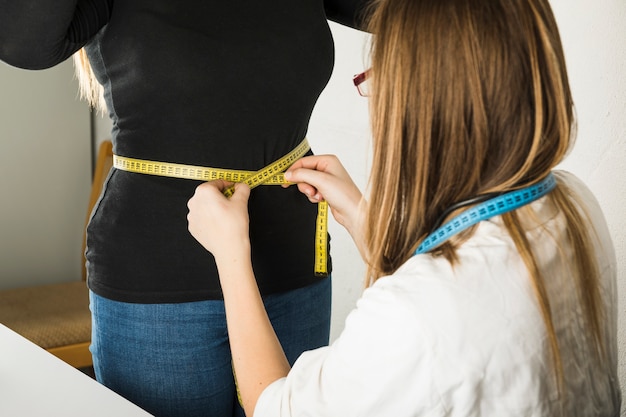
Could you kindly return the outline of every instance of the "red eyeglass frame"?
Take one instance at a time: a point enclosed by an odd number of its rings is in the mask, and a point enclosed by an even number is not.
[[[358,92],[360,96],[367,97],[368,93],[363,90],[362,85],[369,77],[370,75],[370,69],[367,70],[354,76],[353,79],[354,86],[356,87]]]

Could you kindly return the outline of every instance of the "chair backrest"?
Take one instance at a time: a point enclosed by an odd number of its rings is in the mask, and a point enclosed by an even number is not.
[[[87,224],[91,216],[92,211],[101,194],[105,179],[106,179],[113,163],[113,158],[112,143],[109,139],[100,144],[97,156],[93,175],[92,186],[88,205],[84,231],[83,235],[82,256],[82,279],[85,280],[87,275],[86,268],[85,250],[86,248],[86,230]]]

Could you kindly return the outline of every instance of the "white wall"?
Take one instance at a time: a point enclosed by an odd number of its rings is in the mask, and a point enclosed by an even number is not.
[[[82,235],[91,180],[88,106],[77,99],[77,87],[71,62],[66,62],[53,69],[42,71],[24,71],[0,64],[0,289],[36,284],[78,280],[81,276],[81,257]]]
[[[553,0],[552,4],[561,31],[578,118],[578,140],[575,148],[561,168],[570,170],[581,178],[593,189],[604,208],[607,220],[612,230],[618,259],[619,311],[620,378],[622,386],[626,387],[626,229],[624,210],[626,203],[626,185],[624,165],[626,161],[626,80],[626,49],[623,44],[626,39],[626,2],[622,0]],[[366,186],[370,141],[367,100],[358,95],[351,81],[353,75],[367,68],[367,35],[331,23],[335,39],[336,61],[334,72],[327,88],[320,98],[311,121],[308,138],[316,153],[334,153],[340,157],[359,185]],[[354,305],[362,290],[365,268],[347,233],[331,219],[329,227],[332,235],[333,275],[333,315],[331,336],[334,340],[342,330],[345,318]],[[110,126],[106,120],[100,118],[98,130],[100,138],[107,137]],[[621,415],[626,417],[626,407]]]

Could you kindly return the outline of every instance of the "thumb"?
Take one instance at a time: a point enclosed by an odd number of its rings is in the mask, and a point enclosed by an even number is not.
[[[249,198],[250,192],[250,187],[245,183],[236,183],[234,186],[234,193],[231,198],[231,200],[238,201],[247,202]]]
[[[311,169],[305,168],[297,168],[285,173],[285,178],[290,182],[298,184],[303,183],[308,184],[316,188],[319,188],[327,177],[327,174],[323,172]]]

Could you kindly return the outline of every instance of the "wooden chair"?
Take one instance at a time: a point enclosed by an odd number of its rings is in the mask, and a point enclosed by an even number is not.
[[[84,368],[92,365],[92,359],[89,349],[91,337],[91,322],[84,256],[86,237],[83,236],[82,280],[78,281],[27,287],[0,291],[0,322],[76,368]],[[105,141],[100,146],[97,158],[85,224],[89,219],[92,210],[100,195],[104,181],[112,165],[112,146],[110,141]]]

